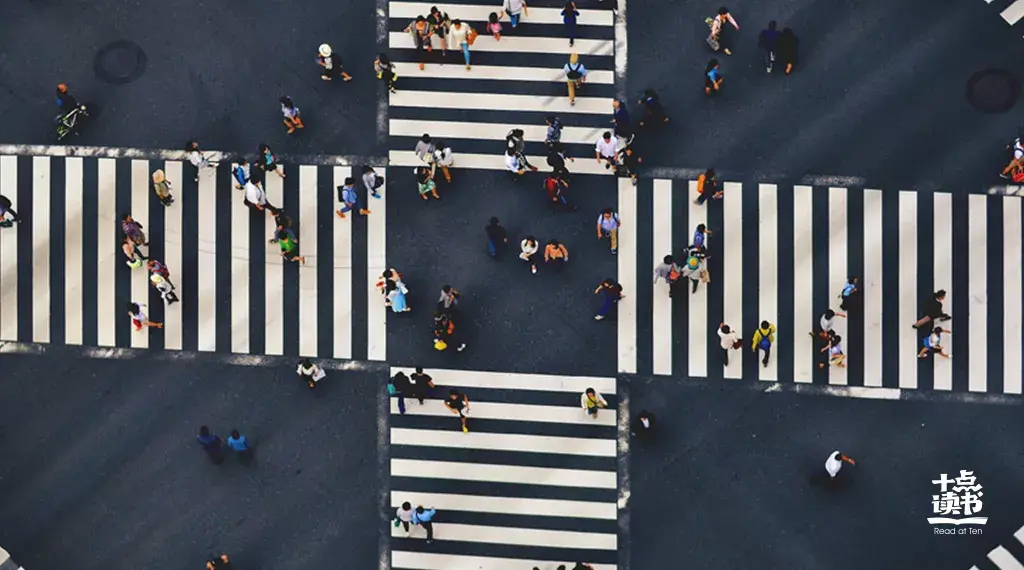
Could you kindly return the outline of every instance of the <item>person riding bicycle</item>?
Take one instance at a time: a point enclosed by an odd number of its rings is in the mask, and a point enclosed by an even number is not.
[[[62,83],[57,86],[57,95],[56,102],[59,108],[66,114],[78,108],[79,104],[76,98],[69,92],[66,84]]]

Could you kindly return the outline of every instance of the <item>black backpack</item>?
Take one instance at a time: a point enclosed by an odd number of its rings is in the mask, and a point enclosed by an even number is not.
[[[568,64],[569,70],[566,75],[568,79],[573,80],[581,79],[582,75],[579,70],[580,70],[583,64],[577,63],[575,67],[572,66],[572,64]]]

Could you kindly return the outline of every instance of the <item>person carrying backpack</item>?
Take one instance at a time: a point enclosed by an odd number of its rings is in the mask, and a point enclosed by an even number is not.
[[[575,105],[575,99],[576,89],[580,88],[585,83],[588,73],[584,65],[580,63],[578,53],[573,52],[570,56],[569,61],[563,68],[567,83],[568,93],[571,105]]]

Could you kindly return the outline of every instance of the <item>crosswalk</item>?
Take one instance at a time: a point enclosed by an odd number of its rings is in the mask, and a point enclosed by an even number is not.
[[[617,563],[617,477],[616,382],[615,378],[553,376],[448,370],[427,370],[437,387],[422,406],[414,399],[406,400],[406,414],[400,415],[397,398],[391,398],[390,503],[395,510],[404,502],[436,509],[433,544],[425,544],[425,531],[416,528],[408,538],[400,527],[392,527],[391,568],[415,570],[506,570],[512,568],[554,570],[559,564],[591,563],[596,570],[615,570]],[[459,420],[441,402],[452,387],[469,397],[469,433],[462,433]],[[589,386],[603,395],[610,405],[593,419],[580,408],[580,396]],[[408,368],[392,367],[391,374],[413,372]]]
[[[638,291],[638,306],[619,307],[619,371],[704,378],[743,379],[852,386],[1021,394],[1024,344],[1020,330],[1022,319],[1022,200],[1018,197],[850,188],[724,183],[724,199],[695,206],[695,181],[642,180],[638,188],[620,180],[619,209],[626,221],[635,210],[642,214],[620,231],[621,250],[640,259],[619,258],[620,279],[626,291]],[[652,285],[654,268],[669,253],[679,255],[701,222],[709,228],[711,283],[670,300],[665,282]],[[844,339],[848,367],[818,367],[820,345],[808,334],[828,307],[838,311],[840,292],[849,277],[857,277],[863,308],[836,322],[836,330]],[[951,358],[917,359],[924,333],[911,327],[921,314],[923,301],[940,288],[947,292],[943,310],[954,318],[942,325],[953,332],[942,341]],[[768,367],[759,365],[748,342],[762,319],[776,324],[778,333]],[[716,329],[725,321],[746,340],[746,346],[732,353],[729,366],[724,366]],[[637,313],[651,315],[637,332]]]
[[[990,567],[1000,570],[1019,570],[1024,569],[1024,534],[1024,527],[1022,527],[1013,534],[1015,541],[1004,545],[998,546],[989,552],[987,556],[987,562],[979,566],[972,566],[969,570],[986,570]]]
[[[0,193],[10,199],[23,220],[12,228],[0,229],[0,340],[108,347],[122,347],[381,360],[386,359],[386,314],[373,285],[384,266],[385,199],[373,200],[373,212],[366,221],[336,218],[335,188],[351,175],[359,181],[358,166],[286,165],[286,179],[269,173],[265,181],[270,203],[281,206],[292,219],[305,265],[283,262],[277,245],[268,243],[275,229],[273,216],[249,211],[231,180],[230,163],[202,171],[195,182],[195,168],[178,160],[156,160],[46,156],[0,156]],[[164,307],[143,269],[130,270],[121,251],[121,214],[129,213],[142,224],[150,240],[148,256],[166,263],[182,303]],[[164,328],[133,331],[124,305],[130,301],[148,303],[150,320],[164,323]],[[177,201],[167,209],[157,201],[149,178],[155,169],[164,169]],[[365,265],[365,273],[356,270],[356,258]],[[365,257],[353,247],[365,243]]]
[[[1000,13],[1002,19],[1012,26],[1024,19],[1024,0],[984,0],[989,4],[994,4],[1000,6],[1005,6]]]
[[[544,166],[545,115],[558,114],[565,126],[562,137],[569,156],[592,156],[594,143],[610,125],[611,101],[615,94],[615,31],[612,10],[580,9],[575,44],[570,47],[560,14],[565,2],[541,1],[529,3],[528,12],[514,31],[504,17],[501,39],[496,41],[485,28],[489,13],[499,11],[499,4],[483,5],[448,2],[435,5],[445,13],[472,26],[480,34],[471,48],[472,69],[466,70],[458,45],[442,59],[438,37],[424,70],[420,70],[412,36],[403,31],[418,15],[427,15],[433,3],[389,1],[388,43],[398,76],[398,89],[389,99],[390,166],[415,167],[422,163],[413,151],[417,139],[426,133],[451,145],[458,168],[504,170],[504,138],[512,128],[524,129],[527,159],[536,166]],[[570,105],[563,68],[574,51],[589,73],[575,105]],[[592,161],[577,161],[572,172],[606,174],[606,170]]]

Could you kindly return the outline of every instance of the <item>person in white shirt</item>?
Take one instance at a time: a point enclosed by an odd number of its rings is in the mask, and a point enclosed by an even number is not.
[[[435,167],[439,165],[447,182],[451,183],[451,176],[449,168],[454,165],[453,153],[450,147],[445,143],[438,140],[435,144],[435,149],[432,154],[431,173],[433,175]]]
[[[723,352],[723,362],[724,366],[729,366],[729,351],[733,349],[737,349],[741,347],[741,342],[737,333],[731,330],[730,326],[722,322],[718,330],[718,334]]]
[[[505,157],[505,164],[508,171],[517,176],[521,176],[525,174],[526,170],[524,166],[521,163],[516,153],[513,149],[507,149]]]
[[[468,24],[463,23],[460,19],[454,19],[448,34],[449,46],[453,49],[460,48],[464,56],[465,66],[467,70],[471,70],[470,41],[470,37],[475,37],[475,33]]]
[[[398,521],[400,521],[408,537],[410,531],[410,524],[412,521],[414,510],[412,506],[409,502],[404,502],[396,511],[396,517]]]
[[[299,363],[297,369],[297,375],[306,382],[310,389],[314,389],[317,383],[326,376],[326,372],[314,364],[307,358],[303,358]]]
[[[246,182],[244,200],[246,204],[259,210],[264,210],[267,203],[267,197],[265,192],[258,186],[250,182]]]
[[[855,466],[854,461],[837,450],[837,451],[832,452],[825,462],[825,469],[829,474],[831,479],[835,479],[842,467],[842,463],[845,462]]]
[[[616,157],[619,151],[618,140],[610,131],[605,131],[597,142],[595,147],[596,159],[599,165],[602,160],[606,161],[605,169],[610,169],[616,164]]]
[[[194,140],[189,140],[185,148],[187,159],[197,170],[195,180],[198,183],[200,171],[204,168],[215,168],[216,164],[212,163],[202,152],[199,147],[199,143]]]
[[[362,177],[362,181],[368,192],[373,197],[378,199],[382,198],[378,190],[384,183],[384,178],[377,174],[371,165],[364,166]]]
[[[536,264],[533,259],[534,255],[538,252],[539,246],[535,237],[531,236],[528,236],[521,241],[521,248],[520,259],[527,263],[531,266],[531,272],[535,275],[537,272]]]
[[[847,318],[845,313],[836,312],[829,308],[819,319],[819,327],[818,336],[827,339],[829,336],[829,332],[833,330],[835,317]],[[813,337],[815,335],[811,333]]]
[[[594,388],[588,387],[580,398],[581,406],[584,411],[596,420],[599,408],[603,408],[607,407],[607,403],[601,394],[597,392]]]

